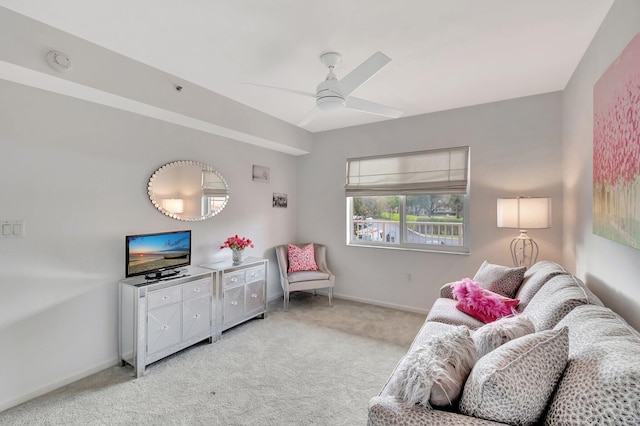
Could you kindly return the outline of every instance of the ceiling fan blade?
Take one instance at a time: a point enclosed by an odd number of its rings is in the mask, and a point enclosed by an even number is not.
[[[353,70],[338,82],[344,97],[349,95],[374,75],[384,66],[392,60],[381,52],[377,52]]]
[[[305,92],[289,89],[271,86],[254,83],[244,82],[243,84],[251,85],[261,87],[279,90],[288,92],[304,96],[316,98],[316,94]]]
[[[316,105],[304,118],[298,125],[299,127],[303,127],[312,121],[318,114],[320,110]]]
[[[346,100],[345,107],[351,109],[369,113],[393,118],[397,118],[403,115],[405,112],[390,107],[365,100],[358,98],[352,97],[348,97]]]

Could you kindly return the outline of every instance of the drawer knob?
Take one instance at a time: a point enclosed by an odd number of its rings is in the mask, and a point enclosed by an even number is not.
[[[197,287],[192,291],[196,292],[196,293],[201,291],[202,290],[198,287]]]
[[[257,273],[256,272],[252,272],[251,275],[251,277],[253,277],[257,276]]]
[[[237,277],[232,277],[230,280],[230,282],[234,283],[235,282],[238,280]]]
[[[194,317],[195,318],[197,319],[200,318],[200,314],[195,314]]]
[[[169,326],[168,325],[164,325],[160,328],[162,328],[162,330],[168,330],[169,328]]]
[[[254,294],[251,295],[252,298],[257,298],[258,296],[258,295],[254,293]]]
[[[239,303],[237,301],[233,301],[232,300],[231,305],[235,306]]]
[[[170,297],[165,295],[165,296],[162,297],[162,300],[166,300],[170,299]]]

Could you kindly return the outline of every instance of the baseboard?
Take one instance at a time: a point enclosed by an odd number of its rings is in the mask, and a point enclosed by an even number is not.
[[[67,377],[49,384],[38,389],[19,396],[5,401],[0,402],[0,412],[18,405],[38,397],[69,384],[108,368],[119,364],[119,358],[115,358],[106,362],[102,363],[78,373],[68,376]]]
[[[340,294],[334,294],[334,298],[337,298],[352,301],[394,309],[426,315],[430,311],[427,309],[417,308],[404,305],[395,304],[384,302],[368,299]]]
[[[350,296],[337,293],[334,293],[333,297],[335,298],[347,300],[362,303],[394,309],[426,315],[430,311],[427,309],[417,308],[408,306],[389,303],[368,299]],[[268,302],[271,302],[277,299],[282,299],[284,293],[280,293],[275,295],[268,298]],[[317,293],[328,297],[328,292],[318,288]],[[312,293],[312,290],[308,291]]]

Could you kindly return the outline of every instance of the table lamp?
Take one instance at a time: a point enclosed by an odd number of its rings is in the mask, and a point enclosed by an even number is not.
[[[530,266],[537,261],[538,253],[538,244],[527,234],[527,229],[539,229],[551,227],[551,197],[519,197],[515,198],[497,198],[497,226],[501,228],[511,228],[520,229],[520,235],[513,239],[510,246],[513,261],[515,266]]]

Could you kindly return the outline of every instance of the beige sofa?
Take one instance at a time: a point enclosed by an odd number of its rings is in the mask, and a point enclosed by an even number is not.
[[[536,422],[552,425],[640,425],[640,334],[613,311],[603,306],[601,302],[582,282],[555,263],[545,261],[537,263],[527,270],[515,296],[522,301],[517,308],[535,324],[536,334],[568,332],[568,358],[541,415]],[[454,401],[452,406],[439,409],[431,409],[419,404],[409,406],[395,394],[390,384],[410,353],[417,350],[427,340],[462,324],[473,331],[484,324],[455,308],[456,301],[452,299],[450,286],[443,286],[441,296],[435,303],[405,357],[401,360],[381,392],[370,400],[368,411],[369,426],[388,425],[478,425],[501,424],[533,424],[512,415],[519,412],[517,405],[530,403],[528,394],[541,385],[535,380],[511,387],[504,397],[520,394],[525,396],[502,407],[500,395],[484,401],[489,407],[474,407],[474,416],[462,414],[461,405]],[[476,386],[474,373],[489,354],[478,360],[464,386],[464,399],[472,384]],[[504,414],[510,420],[502,422]]]

